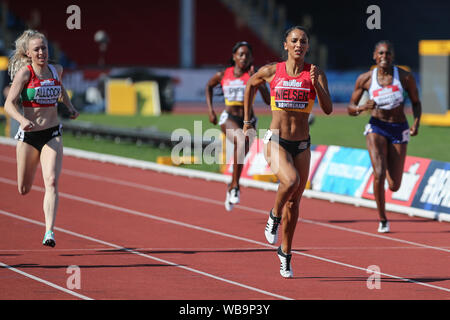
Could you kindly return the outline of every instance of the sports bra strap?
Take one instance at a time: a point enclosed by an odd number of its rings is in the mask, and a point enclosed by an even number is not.
[[[31,78],[35,77],[35,73],[33,67],[31,65],[27,65],[28,70],[31,72],[31,77],[29,78]]]
[[[60,80],[57,72],[55,67],[53,65],[49,64],[48,65],[48,66],[51,71],[53,75],[53,78],[59,81]]]

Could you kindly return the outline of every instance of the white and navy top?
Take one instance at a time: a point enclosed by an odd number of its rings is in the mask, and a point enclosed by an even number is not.
[[[371,87],[370,85],[369,91],[370,99],[375,101],[377,108],[386,110],[390,110],[398,107],[403,104],[404,100],[403,89],[399,76],[398,67],[394,66],[393,77],[392,84],[386,86],[382,86],[378,83],[377,76],[377,69],[379,68],[374,68],[372,74]]]

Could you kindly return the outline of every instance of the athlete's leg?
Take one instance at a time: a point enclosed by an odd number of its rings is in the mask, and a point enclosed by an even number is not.
[[[403,174],[404,165],[406,157],[407,149],[407,144],[391,144],[388,146],[387,169],[387,178],[390,190],[395,192],[400,188]]]
[[[291,155],[282,147],[277,142],[269,141],[265,146],[265,154],[266,160],[270,167],[272,172],[275,174],[279,181],[279,185],[277,191],[274,205],[272,211],[273,216],[277,217],[281,217],[283,213],[283,208],[288,200],[292,197],[293,193],[299,188],[300,182],[300,178]]]
[[[229,142],[233,144],[233,167],[232,180],[229,186],[229,190],[236,187],[239,187],[239,182],[243,167],[243,163],[245,156],[246,152],[245,147],[245,137],[242,130],[234,120],[227,119],[224,124],[221,125],[222,132],[225,134],[226,138]]]
[[[291,251],[293,238],[299,216],[299,207],[302,196],[306,186],[309,173],[310,159],[311,155],[309,147],[308,149],[297,155],[294,161],[294,165],[297,170],[300,181],[298,187],[285,204],[283,208],[282,221],[282,249],[284,253],[290,253]]]
[[[39,163],[39,151],[34,147],[22,141],[18,141],[16,149],[17,169],[17,174],[18,190],[20,194],[24,195],[28,193],[31,189],[34,179],[37,167]]]
[[[45,216],[46,231],[53,231],[58,205],[59,196],[58,195],[58,182],[62,166],[63,150],[62,137],[60,136],[54,138],[44,146],[41,152],[41,164],[44,183],[45,187],[45,191],[43,207]]]
[[[387,163],[388,151],[388,143],[385,137],[375,133],[370,133],[366,135],[366,140],[367,146],[371,160],[373,169],[373,174],[374,180],[373,185],[373,189],[376,203],[380,220],[385,221],[387,220],[386,216],[385,207],[385,190],[384,185],[386,178]]]

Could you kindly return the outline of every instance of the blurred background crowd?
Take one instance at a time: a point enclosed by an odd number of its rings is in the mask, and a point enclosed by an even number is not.
[[[0,0],[0,68],[1,72],[0,87],[5,88],[10,81],[6,72],[8,57],[14,47],[14,40],[27,28],[42,31],[49,38],[50,58],[64,67],[64,84],[71,94],[74,105],[82,112],[105,112],[105,83],[112,78],[128,79],[133,82],[140,81],[157,81],[162,112],[169,112],[174,109],[204,104],[204,88],[207,81],[215,71],[226,66],[230,58],[232,46],[238,41],[249,41],[253,47],[255,67],[259,67],[267,63],[281,60],[283,55],[283,35],[285,30],[294,25],[301,25],[307,28],[311,33],[310,50],[306,61],[317,64],[326,70],[334,103],[348,103],[358,73],[369,69],[373,62],[372,55],[374,44],[380,40],[387,39],[394,43],[396,63],[410,68],[420,85],[418,42],[423,39],[450,39],[449,2],[443,0],[413,1],[400,0],[392,1],[385,0],[373,1],[364,0],[344,1],[246,0],[173,0],[155,1],[129,0],[125,2],[114,2],[103,0],[85,1],[52,0],[40,1],[18,0]],[[371,15],[366,8],[374,4],[380,8],[380,29],[369,29],[366,22]],[[69,28],[69,22],[75,11],[67,10],[72,4],[78,7],[79,28]],[[0,94],[1,106],[4,102],[4,90]]]

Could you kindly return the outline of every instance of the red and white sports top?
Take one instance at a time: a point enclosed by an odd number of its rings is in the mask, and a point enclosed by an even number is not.
[[[378,83],[377,78],[377,68],[373,68],[372,74],[371,85],[369,89],[369,93],[370,99],[375,101],[378,108],[388,110],[393,109],[399,106],[404,103],[403,88],[399,76],[398,67],[394,66],[393,75],[393,80],[392,84],[383,87]]]
[[[225,100],[225,105],[230,106],[243,106],[244,102],[244,94],[245,88],[247,83],[250,78],[248,72],[244,73],[241,77],[236,78],[234,75],[234,67],[230,67],[225,70],[221,83]]]
[[[27,66],[31,73],[30,79],[22,91],[21,95],[23,107],[56,107],[61,91],[61,83],[58,76],[56,69],[53,65],[48,65],[53,77],[48,79],[39,79],[36,75],[31,65]]]
[[[289,76],[286,71],[286,62],[282,62],[276,64],[276,75],[270,83],[271,106],[271,110],[283,110],[301,112],[310,113],[313,107],[316,97],[316,93],[311,81],[310,74],[311,64],[305,63],[302,72],[296,77]]]

